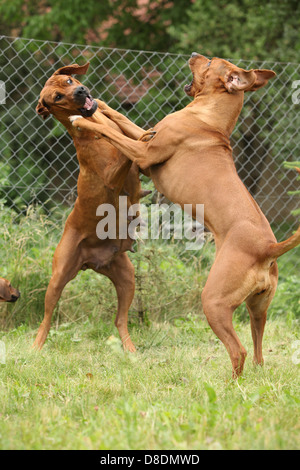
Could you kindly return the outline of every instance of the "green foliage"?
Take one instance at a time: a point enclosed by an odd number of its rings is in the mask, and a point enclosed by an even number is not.
[[[192,4],[192,0],[178,0],[172,3],[168,0],[152,1],[142,6],[138,0],[107,0],[83,2],[79,0],[49,0],[46,5],[36,0],[30,0],[25,3],[18,0],[3,0],[0,4],[0,13],[5,33],[9,35],[10,30],[18,31],[19,36],[81,44],[99,44],[103,46],[136,49],[167,51],[175,41],[168,33],[168,27],[170,23],[179,23],[186,20],[188,7]]]
[[[273,0],[263,3],[257,0],[218,0],[214,2],[207,0],[177,0],[173,3],[168,0],[150,1],[142,6],[137,0],[107,0],[83,2],[79,0],[49,0],[46,5],[36,0],[1,0],[0,5],[0,23],[3,34],[11,34],[39,39],[83,44],[88,43],[106,46],[140,50],[175,51],[190,53],[195,50],[209,56],[263,60],[269,58],[282,61],[298,61],[300,46],[298,31],[298,21],[300,9],[298,0]]]
[[[64,39],[67,42],[84,42],[85,33],[88,29],[94,27],[112,11],[112,7],[111,2],[83,2],[79,0],[66,0],[62,2],[59,0],[49,0],[46,5],[38,0],[29,0],[25,4],[23,0],[2,0],[0,6],[0,12],[3,24],[8,28],[20,30],[20,36],[51,40],[60,40]]]
[[[135,267],[137,281],[135,299],[130,309],[130,322],[138,325],[142,318],[147,323],[162,321],[175,322],[178,326],[182,321],[193,330],[193,317],[202,315],[201,293],[214,258],[214,245],[209,240],[201,250],[185,252],[181,244],[157,240],[136,243],[136,253],[130,253],[130,257]],[[63,231],[63,223],[58,224],[55,219],[65,221],[66,215],[54,214],[52,221],[38,208],[29,208],[25,217],[18,217],[16,212],[6,208],[2,202],[0,208],[0,251],[2,255],[1,276],[9,279],[22,293],[21,299],[14,304],[0,304],[0,312],[3,326],[10,327],[26,324],[32,326],[38,325],[42,318],[45,293],[51,274],[52,256]],[[100,316],[113,322],[116,310],[117,299],[114,287],[106,277],[87,270],[78,274],[76,278],[67,285],[55,313],[53,321],[57,324],[86,319],[94,320]],[[269,310],[269,315],[273,318],[281,317],[293,319],[300,317],[299,291],[300,287],[299,279],[293,269],[294,250],[290,265],[286,270],[287,255],[281,264],[278,290]],[[237,318],[248,321],[244,304],[239,310]]]
[[[288,320],[293,320],[300,317],[300,300],[299,296],[300,288],[300,277],[295,274],[294,275],[290,274],[283,277],[280,274],[280,280],[276,294],[272,302],[270,312],[270,317],[273,318],[275,314],[275,316],[281,315]]]
[[[300,161],[295,161],[297,162],[284,162],[284,167],[288,169],[296,169],[300,172],[299,167],[300,169]],[[289,191],[289,194],[295,196],[300,196],[300,188],[299,190],[293,191]],[[296,216],[299,215],[300,215],[300,206],[299,208],[292,212],[292,214]],[[300,180],[300,176],[299,175],[298,180]]]
[[[268,59],[286,62],[290,61],[297,62],[299,58],[300,44],[298,29],[298,22],[300,11],[300,5],[298,1],[286,1],[273,0],[266,2],[255,0],[233,0],[229,2],[225,0],[218,0],[214,2],[207,0],[196,0],[188,11],[188,20],[179,24],[172,24],[168,30],[176,41],[176,51],[189,52],[196,50],[204,55],[235,59],[263,60]]]
[[[155,70],[156,76],[154,83],[149,90],[137,103],[134,107],[127,112],[128,117],[134,122],[136,122],[145,129],[153,126],[167,115],[173,112],[181,109],[191,101],[184,92],[183,88],[186,81],[185,65],[187,65],[187,57],[180,57],[174,62],[174,57],[162,56],[158,55],[151,57],[149,66],[141,64],[141,70],[147,70],[151,75],[151,70]],[[141,122],[141,115],[144,122]]]

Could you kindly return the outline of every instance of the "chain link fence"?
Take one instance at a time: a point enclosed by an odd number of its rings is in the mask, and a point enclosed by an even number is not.
[[[166,115],[182,108],[190,102],[183,90],[184,84],[191,81],[191,74],[187,63],[189,56],[165,53],[115,49],[58,43],[0,36],[1,57],[0,62],[0,134],[0,200],[19,214],[23,214],[29,205],[39,205],[51,218],[57,210],[64,211],[73,206],[76,196],[78,165],[74,145],[65,128],[51,117],[44,121],[36,115],[35,109],[41,89],[46,81],[57,68],[76,62],[82,64],[89,61],[90,65],[87,75],[79,78],[91,91],[93,96],[99,98],[126,115],[137,124],[146,129],[153,126]],[[299,205],[299,199],[289,193],[300,189],[294,171],[284,169],[283,162],[287,160],[298,160],[300,118],[296,84],[300,74],[300,64],[269,61],[260,62],[237,60],[235,64],[244,68],[263,68],[275,70],[277,77],[268,86],[254,93],[245,94],[245,104],[231,140],[236,164],[239,175],[264,212],[280,240],[289,236],[299,223],[292,213]],[[296,256],[292,263],[297,266]]]

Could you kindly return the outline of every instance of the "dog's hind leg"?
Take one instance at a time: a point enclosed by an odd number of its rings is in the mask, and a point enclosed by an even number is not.
[[[44,317],[39,329],[35,340],[32,347],[39,350],[43,347],[51,326],[51,319],[56,306],[64,288],[68,282],[76,276],[81,267],[78,244],[76,235],[67,231],[66,230],[60,242],[55,251],[52,266],[52,275],[45,296],[45,306]]]
[[[135,347],[133,344],[128,331],[128,312],[134,296],[135,286],[134,268],[127,254],[126,253],[122,253],[113,260],[109,267],[99,270],[99,272],[107,276],[113,283],[117,292],[118,302],[118,308],[115,323],[119,333],[125,351],[135,352]]]
[[[209,324],[212,329],[225,346],[229,354],[232,365],[232,374],[233,378],[236,378],[242,374],[245,360],[247,355],[247,353],[240,341],[233,327],[232,320],[233,313],[235,309],[220,299],[215,299],[209,295],[208,290],[204,290],[202,296],[202,301],[203,309]]]
[[[203,309],[209,324],[214,332],[223,343],[228,351],[231,360],[233,372],[233,378],[239,377],[242,373],[247,353],[236,333],[233,326],[232,319],[234,310],[249,296],[255,285],[255,276],[251,270],[252,262],[251,258],[247,259],[245,254],[237,253],[235,245],[233,249],[221,250],[218,254],[209,275],[205,286],[202,293],[202,301]]]
[[[250,316],[252,337],[253,341],[254,350],[253,363],[257,365],[263,365],[264,361],[262,351],[262,345],[264,329],[267,317],[267,311],[270,304],[274,296],[276,290],[277,284],[277,266],[275,262],[273,272],[270,276],[270,285],[265,289],[261,292],[251,295],[246,301],[246,305]]]

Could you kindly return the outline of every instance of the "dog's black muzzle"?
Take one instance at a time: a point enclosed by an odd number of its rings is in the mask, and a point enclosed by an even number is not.
[[[85,117],[89,117],[93,115],[97,108],[97,103],[92,97],[87,87],[81,85],[76,88],[73,94],[74,99],[75,103],[79,105],[80,106],[78,109],[81,114]]]

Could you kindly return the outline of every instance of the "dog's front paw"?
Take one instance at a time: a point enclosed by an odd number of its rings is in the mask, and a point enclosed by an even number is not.
[[[79,126],[79,122],[75,122],[78,121],[76,120],[83,119],[83,116],[79,115],[71,115],[69,118],[70,121],[74,127],[78,127]]]
[[[102,101],[97,99],[98,100],[94,100],[97,102],[98,108],[101,112],[106,112],[107,110],[107,112],[111,109],[106,103]]]

